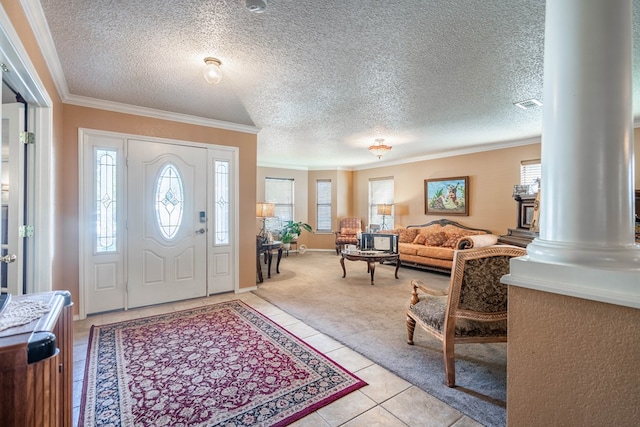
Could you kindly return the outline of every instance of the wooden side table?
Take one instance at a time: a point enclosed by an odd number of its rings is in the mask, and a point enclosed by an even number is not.
[[[262,271],[260,261],[261,255],[264,254],[264,262],[268,265],[267,272],[267,278],[271,278],[271,268],[273,256],[273,251],[277,249],[276,273],[279,274],[279,266],[282,256],[283,250],[281,241],[277,241],[262,243],[258,240],[257,257],[258,283],[262,283],[263,281]]]

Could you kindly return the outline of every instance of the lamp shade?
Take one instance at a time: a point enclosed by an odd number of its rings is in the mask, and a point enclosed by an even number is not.
[[[387,216],[392,214],[392,206],[394,205],[388,204],[378,204],[377,207],[377,214],[380,215]]]
[[[272,203],[257,202],[259,203],[256,203],[256,217],[261,218],[274,217],[275,205]]]

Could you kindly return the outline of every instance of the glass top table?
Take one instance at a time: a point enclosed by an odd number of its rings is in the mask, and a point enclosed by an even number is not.
[[[385,261],[395,262],[396,266],[395,271],[395,278],[398,279],[398,271],[401,264],[398,253],[392,253],[372,250],[370,251],[352,251],[342,250],[340,262],[343,270],[343,278],[346,278],[345,259],[352,261],[363,261],[367,263],[367,272],[370,273],[371,279],[371,285],[374,285],[374,276],[376,263],[381,263]]]

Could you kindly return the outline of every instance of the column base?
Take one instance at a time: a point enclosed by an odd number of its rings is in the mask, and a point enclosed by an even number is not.
[[[533,260],[545,263],[559,264],[582,265],[590,267],[606,269],[636,269],[636,273],[640,271],[640,244],[632,243],[612,245],[613,244],[592,245],[576,242],[568,243],[545,240],[538,237],[533,240],[527,247],[527,254]]]
[[[580,264],[547,262],[535,259],[533,255],[526,256],[512,259],[510,263],[510,274],[503,276],[502,283],[532,289],[607,303],[635,308],[640,308],[640,265],[637,257],[624,268],[619,261],[614,264],[621,265],[619,269],[598,267],[591,265],[585,265],[585,258],[579,258]],[[558,259],[546,251],[545,256],[550,259]],[[533,243],[527,248],[530,250]],[[640,253],[637,248],[636,254]]]

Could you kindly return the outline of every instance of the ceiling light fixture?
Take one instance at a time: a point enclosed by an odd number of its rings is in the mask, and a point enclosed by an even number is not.
[[[252,13],[260,14],[261,13],[265,12],[267,7],[267,0],[246,0],[245,4],[247,9]]]
[[[388,152],[392,149],[392,147],[384,144],[384,139],[382,138],[379,138],[375,139],[376,144],[369,146],[368,148],[371,153],[376,156],[380,159],[382,155],[386,154]]]
[[[203,70],[203,74],[205,79],[209,84],[214,85],[218,84],[222,79],[222,72],[220,68],[221,62],[219,59],[211,57],[204,58],[205,66]]]

